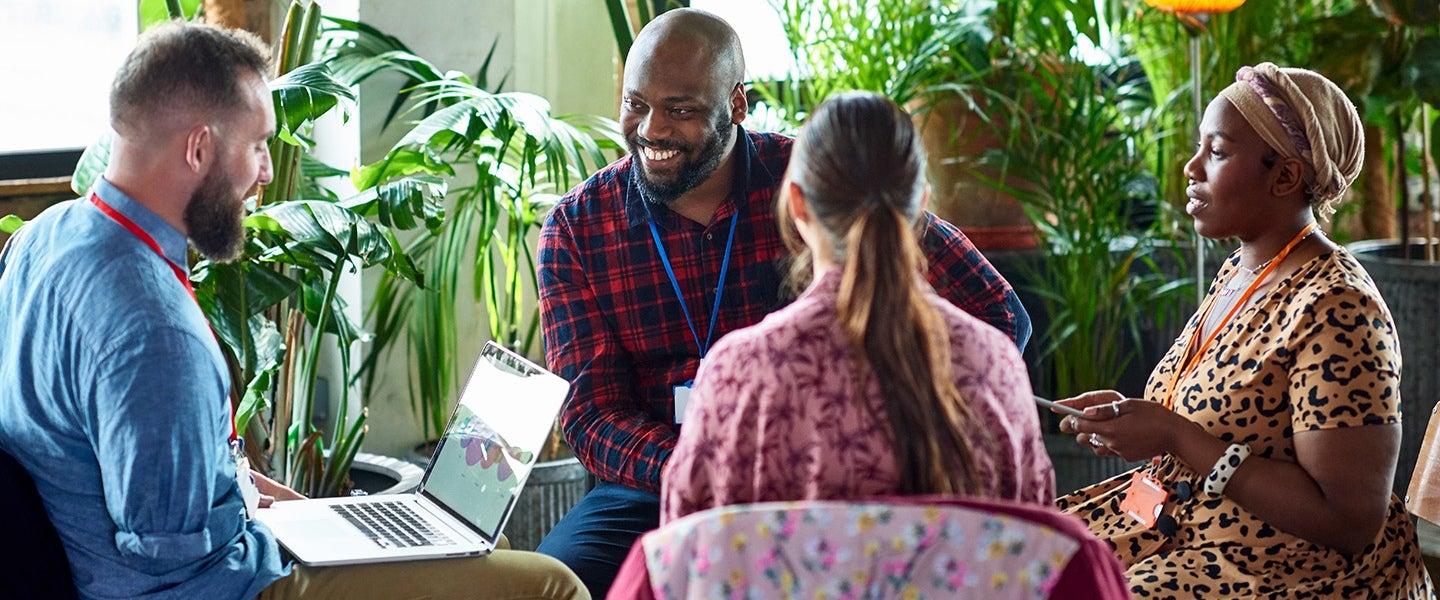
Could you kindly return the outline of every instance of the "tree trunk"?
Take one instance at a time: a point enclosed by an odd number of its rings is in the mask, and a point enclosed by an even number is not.
[[[1361,239],[1388,238],[1395,235],[1396,217],[1395,194],[1392,189],[1386,158],[1386,133],[1384,129],[1368,122],[1365,126],[1365,155],[1359,188],[1361,192],[1360,230],[1355,237]]]
[[[215,25],[231,28],[245,28],[246,23],[244,7],[244,0],[204,0],[204,10],[206,22]]]
[[[271,35],[271,7],[273,0],[204,0],[205,22],[231,28],[244,29],[255,33],[268,42],[273,42]]]

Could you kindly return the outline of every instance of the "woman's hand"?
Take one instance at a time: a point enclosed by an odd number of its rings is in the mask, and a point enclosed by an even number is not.
[[[1128,461],[1139,461],[1174,450],[1176,437],[1187,428],[1194,428],[1194,424],[1157,403],[1127,398],[1113,390],[1087,392],[1076,397],[1059,401],[1059,403],[1083,409],[1085,417],[1066,416],[1060,423],[1060,432],[1075,434],[1077,443],[1089,446],[1099,456],[1118,456]]]
[[[258,473],[251,471],[251,476],[260,492],[259,508],[266,508],[277,501],[281,501],[305,499],[306,497],[276,481]]]

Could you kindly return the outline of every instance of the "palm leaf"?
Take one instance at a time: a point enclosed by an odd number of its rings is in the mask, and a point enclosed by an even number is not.
[[[438,229],[443,221],[445,212],[443,201],[448,185],[446,181],[438,177],[429,175],[416,175],[397,179],[366,189],[359,194],[341,203],[343,207],[365,216],[376,216],[380,223],[402,230],[415,229],[422,220],[426,228],[432,230]]]
[[[344,100],[353,102],[355,98],[354,90],[331,75],[329,68],[325,63],[311,63],[299,67],[271,81],[269,85],[275,106],[279,131],[295,135],[301,126],[329,112]]]

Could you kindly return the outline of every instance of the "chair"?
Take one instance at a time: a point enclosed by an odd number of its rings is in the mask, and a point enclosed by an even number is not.
[[[868,598],[1101,599],[1129,597],[1124,571],[1108,545],[1093,536],[1080,521],[1045,506],[931,496],[886,498],[852,502],[820,501],[764,503],[716,508],[686,516],[645,535],[633,545],[608,598]]]
[[[3,521],[4,540],[11,549],[6,559],[0,561],[0,587],[6,588],[5,597],[20,599],[72,599],[78,596],[65,552],[58,534],[46,514],[40,497],[28,472],[8,453],[0,451],[0,517]]]

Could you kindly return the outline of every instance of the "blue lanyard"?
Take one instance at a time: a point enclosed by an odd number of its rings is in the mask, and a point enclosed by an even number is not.
[[[706,339],[702,344],[690,316],[685,300],[653,219],[649,223],[653,239],[682,310],[699,352],[699,357],[703,359],[707,352],[712,339],[721,305],[721,301],[731,253],[738,216],[738,210],[732,217],[722,265]]]

